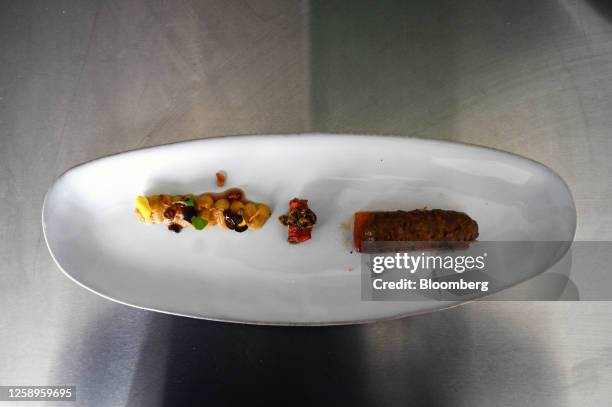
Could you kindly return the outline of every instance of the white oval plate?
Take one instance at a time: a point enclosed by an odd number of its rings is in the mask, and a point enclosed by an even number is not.
[[[64,273],[78,283],[104,297],[141,308],[200,318],[263,324],[331,324],[365,322],[440,309],[452,304],[441,302],[383,302],[361,301],[359,254],[352,252],[350,230],[343,228],[358,210],[390,210],[428,207],[464,211],[480,223],[480,240],[552,240],[571,241],[575,232],[576,214],[571,194],[562,179],[549,168],[519,156],[476,146],[412,138],[310,134],[281,136],[245,136],[197,140],[127,152],[86,163],[69,170],[58,179],[46,195],[43,211],[43,231],[51,254]],[[143,225],[134,217],[134,197],[140,194],[168,193],[173,194],[217,191],[214,173],[222,169],[229,175],[226,187],[243,187],[249,199],[270,204],[274,213],[263,229],[240,234],[214,228],[199,231],[188,229],[179,234],[170,233],[163,225]],[[276,220],[293,196],[308,199],[319,219],[310,242],[294,246],[286,243],[286,231]]]

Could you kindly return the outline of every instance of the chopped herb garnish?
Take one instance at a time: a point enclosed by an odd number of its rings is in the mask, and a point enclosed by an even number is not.
[[[198,230],[202,230],[203,229],[208,225],[208,221],[199,217],[195,216],[194,215],[191,219],[191,222],[194,227]]]

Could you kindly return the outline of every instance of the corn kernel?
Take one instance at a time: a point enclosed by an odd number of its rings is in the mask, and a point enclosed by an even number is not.
[[[141,215],[144,219],[150,219],[152,212],[151,208],[150,207],[148,199],[144,196],[138,196],[135,200],[135,202],[136,208]]]

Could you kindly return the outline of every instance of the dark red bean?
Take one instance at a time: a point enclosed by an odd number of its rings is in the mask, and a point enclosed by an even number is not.
[[[181,211],[183,219],[191,223],[191,221],[192,217],[197,216],[197,213],[194,207],[190,206],[185,206],[181,208]]]
[[[180,225],[173,223],[167,226],[170,231],[174,231],[175,233],[179,233],[182,229],[182,227]]]
[[[236,232],[241,232],[245,231],[248,227],[247,225],[239,226],[239,224],[243,222],[243,218],[241,215],[232,213],[227,209],[224,213],[225,222],[228,229],[238,231]]]
[[[172,207],[168,207],[164,212],[163,214],[164,218],[169,219],[173,219],[175,216],[176,212]]]
[[[228,210],[227,209],[224,213],[225,222],[228,229],[233,230],[234,230],[236,226],[238,223],[235,218],[233,214]]]

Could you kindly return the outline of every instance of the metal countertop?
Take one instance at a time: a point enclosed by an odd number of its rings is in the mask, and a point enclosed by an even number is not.
[[[575,198],[579,219],[577,240],[612,240],[612,6],[601,0],[435,1],[324,2],[250,1],[58,1],[0,2],[0,199],[3,215],[0,219],[0,310],[0,385],[77,384],[78,406],[127,406],[187,405],[196,400],[214,405],[271,399],[288,404],[321,404],[451,406],[605,406],[612,396],[612,305],[604,302],[478,302],[438,313],[360,326],[301,328],[244,326],[161,315],[112,303],[78,287],[62,275],[49,256],[41,233],[40,210],[45,192],[58,175],[75,164],[119,151],[189,139],[228,134],[330,132],[408,135],[476,143],[521,154],[549,165],[567,181]]]

